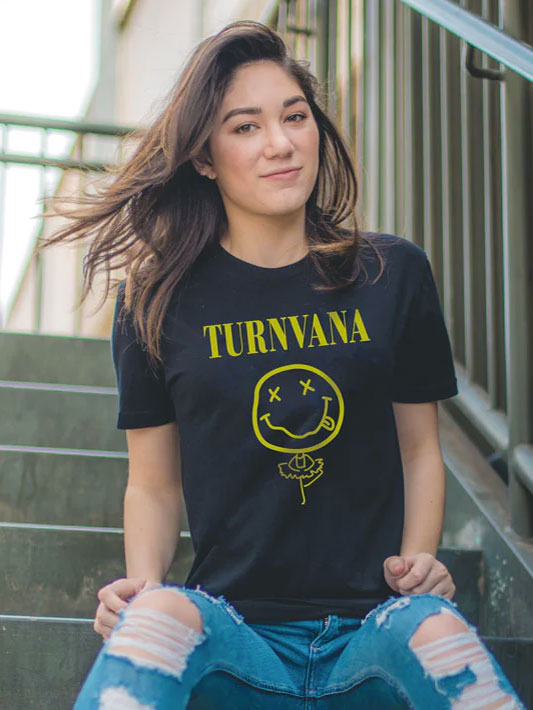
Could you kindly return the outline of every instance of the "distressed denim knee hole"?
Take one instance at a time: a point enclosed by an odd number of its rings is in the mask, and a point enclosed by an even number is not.
[[[187,659],[194,648],[206,639],[207,635],[192,628],[170,615],[150,608],[138,608],[126,607],[120,622],[107,640],[105,651],[108,655],[125,657],[135,665],[156,670],[180,679],[186,666]]]
[[[443,607],[440,614],[433,614],[422,620],[408,644],[424,670],[425,676],[433,680],[437,692],[449,698],[452,710],[468,710],[475,707],[479,710],[523,710],[523,707],[514,696],[509,693],[503,680],[498,674],[489,654],[479,639],[477,631],[458,615]],[[450,632],[446,632],[439,616],[453,615],[460,625],[452,624]],[[412,644],[421,630],[426,631],[424,643]],[[432,634],[437,637],[432,640],[426,641]],[[428,623],[435,629],[427,629]]]

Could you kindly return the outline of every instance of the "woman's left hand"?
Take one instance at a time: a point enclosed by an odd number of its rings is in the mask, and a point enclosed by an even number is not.
[[[451,576],[446,566],[429,553],[422,552],[409,556],[392,556],[385,559],[383,566],[385,579],[390,588],[403,595],[408,595],[428,593],[439,595],[451,600],[455,593],[456,589]]]

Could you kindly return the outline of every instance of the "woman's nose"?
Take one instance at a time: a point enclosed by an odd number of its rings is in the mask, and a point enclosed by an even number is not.
[[[292,153],[293,149],[292,143],[282,127],[274,127],[265,132],[265,148],[264,146],[265,155],[270,158],[276,156],[289,155]]]

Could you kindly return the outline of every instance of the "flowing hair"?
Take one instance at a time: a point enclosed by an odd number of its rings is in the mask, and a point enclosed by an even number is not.
[[[357,180],[346,143],[319,104],[320,83],[309,69],[309,62],[293,59],[280,35],[264,24],[252,21],[236,21],[200,42],[193,52],[165,101],[164,108],[150,126],[142,132],[131,157],[120,167],[106,166],[105,177],[112,176],[113,180],[80,197],[54,198],[79,204],[75,209],[61,212],[70,222],[44,240],[39,249],[62,242],[88,239],[89,247],[83,261],[83,285],[81,302],[88,296],[97,272],[105,272],[103,303],[117,283],[110,275],[113,270],[125,268],[124,311],[130,314],[137,333],[153,364],[161,360],[160,339],[165,314],[177,286],[203,251],[221,237],[227,227],[227,218],[217,183],[198,173],[191,161],[209,152],[209,139],[217,111],[236,71],[241,65],[262,60],[274,61],[298,83],[310,107],[319,130],[319,166],[316,182],[306,204],[305,227],[310,257],[320,281],[312,286],[318,290],[334,290],[354,283],[363,268],[359,253],[362,248],[373,247],[382,266],[376,281],[383,271],[383,260],[369,234],[360,233],[354,213],[357,197]],[[350,227],[342,226],[349,219]]]

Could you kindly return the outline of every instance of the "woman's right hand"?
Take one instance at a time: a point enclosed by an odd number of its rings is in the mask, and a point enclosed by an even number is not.
[[[146,589],[159,587],[162,584],[156,582],[140,578],[120,578],[103,587],[98,591],[97,596],[100,601],[96,611],[95,620],[93,627],[96,632],[102,635],[105,641],[110,634],[113,628],[119,619],[118,612],[123,608],[127,606],[127,600]]]

